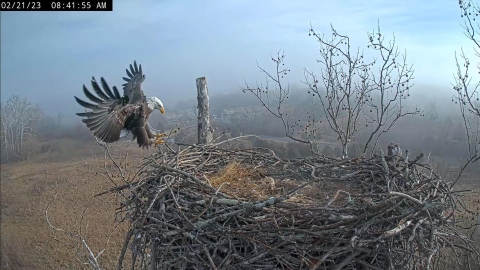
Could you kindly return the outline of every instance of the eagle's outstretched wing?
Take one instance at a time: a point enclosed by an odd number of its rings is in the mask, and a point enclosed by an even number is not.
[[[119,140],[121,131],[124,127],[126,120],[135,111],[135,106],[130,104],[122,105],[123,100],[115,86],[113,88],[113,93],[103,77],[100,80],[103,90],[99,86],[94,77],[92,77],[91,83],[94,90],[98,97],[89,92],[85,85],[83,85],[83,89],[85,96],[95,104],[86,102],[80,99],[75,96],[76,101],[82,106],[92,111],[81,113],[75,113],[79,116],[87,118],[81,119],[99,140],[106,143],[110,143]]]
[[[130,70],[126,69],[127,76],[122,78],[127,82],[122,85],[124,90],[124,96],[128,98],[128,104],[134,104],[141,100],[145,98],[141,85],[145,79],[145,75],[143,75],[142,68],[140,64],[138,67],[136,61],[134,61],[134,65],[130,64]]]

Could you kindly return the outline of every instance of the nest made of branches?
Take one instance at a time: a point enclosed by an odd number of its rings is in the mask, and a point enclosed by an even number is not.
[[[134,256],[132,268],[168,269],[424,269],[433,266],[445,249],[463,250],[479,257],[470,240],[455,229],[452,214],[458,203],[457,194],[425,164],[418,164],[421,156],[411,161],[398,157],[378,157],[341,160],[319,156],[290,160],[279,159],[272,151],[262,149],[236,150],[220,149],[214,146],[189,146],[177,152],[159,153],[147,159],[139,181],[128,184],[130,197],[122,203],[117,214],[131,223],[131,230],[126,239],[119,265],[120,267],[128,244]]]

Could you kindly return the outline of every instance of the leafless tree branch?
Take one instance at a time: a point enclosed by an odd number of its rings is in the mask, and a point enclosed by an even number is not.
[[[323,108],[328,123],[331,129],[338,135],[338,139],[342,146],[342,157],[347,158],[347,148],[349,144],[358,130],[357,126],[360,122],[361,113],[366,102],[370,95],[372,90],[370,86],[369,74],[368,70],[375,62],[365,62],[363,52],[358,47],[356,51],[352,51],[350,40],[349,36],[339,34],[331,24],[332,35],[328,38],[314,31],[312,25],[309,31],[309,35],[314,37],[320,45],[319,51],[321,58],[316,61],[321,64],[321,75],[319,76],[305,69],[305,79],[304,83],[308,85],[311,92],[319,98]],[[319,83],[323,83],[323,88],[320,87]]]
[[[376,32],[368,33],[369,43],[368,48],[373,50],[379,55],[379,59],[365,60],[364,53],[359,48],[353,50],[349,37],[338,33],[331,25],[332,36],[328,38],[315,32],[312,26],[308,35],[315,37],[320,46],[320,53],[321,57],[318,61],[321,65],[321,73],[320,78],[312,72],[305,70],[305,82],[313,93],[317,95],[323,107],[330,128],[338,135],[338,139],[342,145],[342,156],[347,157],[347,147],[355,138],[355,134],[360,130],[360,126],[363,122],[366,128],[371,127],[370,135],[366,141],[362,152],[364,157],[366,155],[370,144],[373,143],[372,155],[380,137],[389,130],[403,116],[420,114],[420,110],[407,110],[403,101],[410,96],[408,92],[412,86],[413,72],[412,67],[406,64],[406,54],[400,54],[395,44],[395,38],[388,43],[384,41],[379,25]],[[320,80],[324,84],[322,89],[319,85]]]
[[[467,143],[469,156],[465,164],[462,166],[455,182],[456,183],[465,170],[470,164],[474,163],[480,159],[479,144],[480,146],[480,97],[479,93],[480,81],[477,77],[475,82],[472,83],[474,75],[470,72],[471,61],[462,48],[460,54],[455,53],[457,69],[454,78],[453,88],[457,93],[452,97],[452,101],[459,106],[467,138]],[[480,25],[476,22],[476,18],[480,13],[480,8],[478,4],[472,1],[460,1],[461,16],[464,20],[463,28],[465,36],[473,42],[476,58],[480,57],[479,48],[480,50],[480,41],[477,36],[480,29]],[[480,72],[480,62],[477,61],[477,72]]]
[[[292,122],[294,111],[289,106],[288,101],[290,93],[290,89],[289,85],[283,82],[285,76],[287,76],[291,69],[285,68],[284,60],[286,56],[283,52],[279,51],[275,56],[270,56],[275,65],[275,72],[271,73],[263,68],[257,63],[257,65],[261,72],[265,74],[266,78],[265,85],[257,83],[257,87],[252,87],[245,83],[245,86],[241,88],[244,93],[248,92],[253,94],[258,99],[262,106],[266,108],[272,115],[281,120],[285,130],[285,135],[289,138],[295,141],[312,145],[312,141],[308,138],[306,140],[294,135],[295,129],[299,127],[299,121]],[[309,123],[307,123],[301,127],[303,128],[307,128]]]
[[[33,106],[26,98],[22,99],[17,95],[13,95],[7,100],[5,104],[2,101],[1,110],[1,134],[0,134],[2,145],[2,149],[8,161],[12,158],[18,159],[22,159],[25,157],[24,152],[25,143],[27,139],[35,134],[33,127],[35,122],[39,119],[42,113],[41,109],[37,106]]]

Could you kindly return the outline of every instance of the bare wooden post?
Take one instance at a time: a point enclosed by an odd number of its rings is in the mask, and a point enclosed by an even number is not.
[[[205,77],[201,77],[196,79],[197,90],[198,110],[198,144],[207,144],[212,143],[213,137],[210,126],[209,111],[209,100],[207,84]]]

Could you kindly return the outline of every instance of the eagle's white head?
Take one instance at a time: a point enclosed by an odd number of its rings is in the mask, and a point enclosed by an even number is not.
[[[155,97],[150,97],[146,99],[147,104],[149,108],[153,111],[153,110],[158,109],[163,115],[165,111],[163,105],[163,104],[159,98]]]

